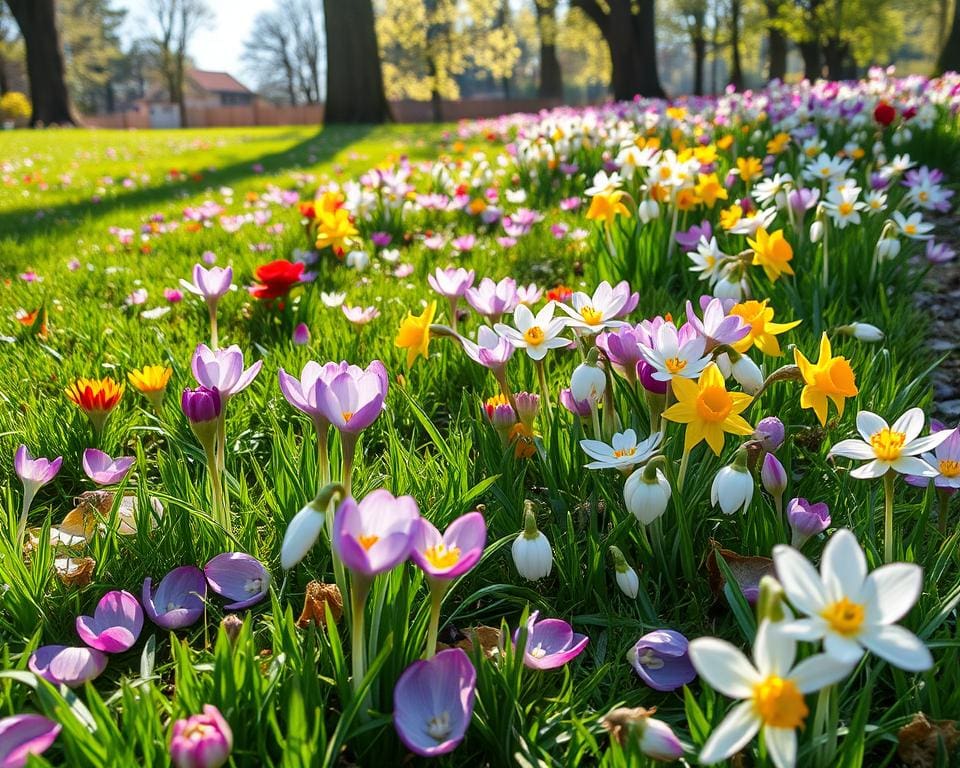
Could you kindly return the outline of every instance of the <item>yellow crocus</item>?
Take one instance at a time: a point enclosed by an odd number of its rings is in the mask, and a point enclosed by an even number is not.
[[[811,363],[798,349],[794,350],[795,362],[799,369],[805,385],[801,393],[801,408],[813,409],[822,426],[826,425],[829,398],[837,408],[838,416],[843,414],[845,398],[856,396],[858,392],[855,375],[848,361],[842,356],[833,357],[829,339],[825,332],[820,341],[819,358],[816,364]]]
[[[608,192],[602,192],[593,196],[586,216],[587,220],[602,220],[607,227],[611,227],[617,215],[622,215],[628,218],[631,216],[630,212],[622,201],[625,192],[621,190],[615,190]]]
[[[712,209],[718,200],[728,200],[728,193],[726,189],[720,182],[716,173],[706,174],[701,174],[698,174],[698,180],[695,190],[696,194],[708,208]]]
[[[407,359],[406,363],[408,368],[412,366],[418,356],[427,359],[430,339],[430,328],[435,316],[437,307],[436,301],[432,301],[418,317],[409,312],[402,322],[395,340],[395,347],[407,350]]]
[[[724,378],[716,364],[711,363],[704,370],[696,383],[689,379],[675,376],[671,383],[676,402],[663,412],[663,417],[669,421],[686,424],[683,453],[687,453],[704,439],[715,454],[720,456],[723,446],[725,433],[748,435],[753,432],[753,427],[740,415],[753,400],[748,394],[726,391]]]
[[[147,397],[158,411],[161,407],[163,397],[168,383],[172,375],[172,368],[158,365],[145,365],[142,369],[130,371],[127,376],[131,385]]]

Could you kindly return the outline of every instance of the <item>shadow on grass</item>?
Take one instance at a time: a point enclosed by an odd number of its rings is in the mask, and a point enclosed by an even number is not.
[[[65,202],[43,207],[44,217],[36,217],[37,205],[0,211],[0,238],[10,237],[22,242],[35,237],[44,236],[61,225],[65,218],[69,224],[81,218],[92,220],[102,219],[126,208],[165,203],[186,193],[193,196],[210,187],[229,186],[242,179],[253,176],[252,165],[258,163],[264,168],[259,175],[267,177],[291,168],[312,166],[329,160],[342,150],[369,134],[374,125],[321,127],[312,135],[283,150],[259,156],[253,155],[220,168],[204,172],[200,183],[188,177],[182,180],[139,188],[119,193],[96,204],[89,200]]]

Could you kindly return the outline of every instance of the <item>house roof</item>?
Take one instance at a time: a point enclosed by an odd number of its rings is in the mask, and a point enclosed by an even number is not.
[[[251,94],[252,92],[229,73],[192,69],[189,73],[190,79],[201,89],[214,93],[236,93]]]

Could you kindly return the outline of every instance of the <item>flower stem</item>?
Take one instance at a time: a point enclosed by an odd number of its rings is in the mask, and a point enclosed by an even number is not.
[[[318,490],[328,484],[331,478],[330,473],[329,450],[328,440],[329,434],[329,423],[324,420],[318,420],[315,425],[317,436],[317,461],[319,476],[319,483]]]
[[[211,348],[213,350],[218,350],[218,332],[217,313],[216,302],[209,302],[208,306],[210,326]]]
[[[547,414],[547,422],[552,424],[552,406],[550,394],[546,378],[544,360],[540,360],[535,363],[537,371],[539,384],[545,403]]]
[[[26,532],[29,511],[36,493],[36,489],[32,487],[30,488],[25,488],[24,493],[21,513],[18,526],[16,539],[18,552],[22,550],[24,537]]]
[[[348,494],[353,495],[352,479],[354,464],[357,435],[349,432],[341,432],[342,464],[342,472],[341,483],[345,487]]]
[[[431,594],[431,608],[430,621],[428,630],[426,652],[424,658],[429,659],[435,656],[439,629],[440,612],[442,600],[447,588],[447,583],[439,580],[430,580]]]
[[[353,574],[351,590],[351,597],[352,617],[351,626],[353,689],[355,694],[359,692],[365,673],[366,665],[364,641],[364,610],[366,601],[372,581],[363,575]],[[361,718],[368,707],[366,700],[361,711]]]
[[[889,470],[883,477],[885,500],[884,529],[884,563],[893,563],[894,555],[893,526],[893,511],[894,487],[895,473],[891,470]]]
[[[590,404],[591,416],[594,434],[594,439],[600,441],[604,440],[602,435],[598,407],[595,401],[591,400]]]
[[[213,444],[204,446],[213,500],[213,519],[226,531],[228,535],[232,535],[230,528],[229,513],[224,509],[223,492],[215,448]]]
[[[941,489],[937,489],[938,501],[938,524],[940,533],[943,537],[947,537],[947,529],[949,513],[950,493]]]
[[[682,492],[685,477],[689,460],[690,451],[685,447],[682,455],[677,482],[677,490]]]

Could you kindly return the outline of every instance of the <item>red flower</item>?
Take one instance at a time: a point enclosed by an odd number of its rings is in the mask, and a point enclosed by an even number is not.
[[[299,210],[302,216],[312,221],[317,217],[315,204],[312,200],[308,202],[299,202]]]
[[[564,303],[569,300],[573,293],[570,288],[562,284],[561,284],[547,291],[547,299],[558,302]]]
[[[885,127],[886,127],[892,124],[896,118],[896,111],[894,107],[885,102],[879,102],[874,111],[874,118],[877,123]]]
[[[253,286],[250,292],[256,298],[264,300],[276,299],[289,293],[292,287],[300,281],[304,268],[303,263],[294,263],[284,259],[279,259],[258,267],[255,272],[255,276],[259,283]]]

